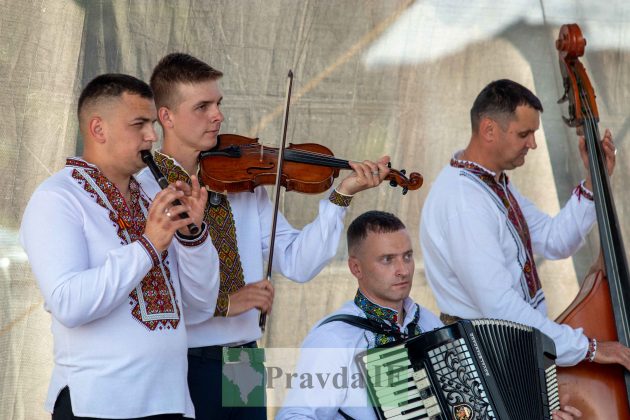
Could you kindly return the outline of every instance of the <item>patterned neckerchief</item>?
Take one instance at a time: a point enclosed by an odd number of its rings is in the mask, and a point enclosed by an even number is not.
[[[499,182],[496,181],[495,174],[482,167],[474,162],[452,158],[449,164],[453,167],[463,169],[479,178],[482,181],[499,197],[504,207],[507,212],[507,216],[510,222],[515,229],[522,243],[525,247],[526,260],[522,265],[522,269],[527,285],[529,293],[529,298],[533,299],[541,288],[541,284],[537,271],[532,249],[530,233],[526,220],[516,199],[513,195],[508,187],[509,179],[505,173],[501,173]]]
[[[149,205],[149,201],[140,193],[140,184],[131,176],[129,185],[130,199],[128,204],[117,187],[95,166],[88,163],[81,159],[75,159],[69,158],[66,163],[66,167],[73,168],[72,176],[97,203],[108,211],[110,219],[117,230],[117,235],[121,240],[121,244],[129,244],[135,241],[143,242],[146,250],[154,250],[153,246],[143,236]],[[163,263],[169,254],[166,250],[160,255],[152,255],[153,266],[140,283],[129,295],[129,302],[133,317],[146,326],[149,330],[176,329],[179,323],[180,313],[174,289],[171,283],[169,268]]]
[[[404,338],[415,336],[422,332],[419,325],[420,308],[416,303],[414,317],[407,326],[404,332],[400,329],[398,322],[399,313],[391,308],[383,307],[371,301],[358,289],[353,302],[364,312],[367,318],[381,324],[387,329],[395,328],[400,333],[396,335],[375,334],[375,345],[380,346]]]
[[[208,227],[210,236],[219,256],[220,268],[220,279],[219,294],[215,311],[215,316],[227,316],[229,307],[229,295],[242,288],[245,284],[243,270],[237,243],[235,222],[230,204],[225,195],[221,194],[219,204],[213,206],[208,199],[204,215],[204,221]],[[190,184],[190,175],[170,157],[157,151],[154,154],[155,162],[170,184],[179,180]]]

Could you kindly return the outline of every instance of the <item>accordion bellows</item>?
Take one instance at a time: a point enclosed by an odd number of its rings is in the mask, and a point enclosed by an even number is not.
[[[379,419],[483,420],[488,419],[513,420],[551,419],[551,412],[559,407],[558,390],[554,360],[556,356],[554,342],[537,329],[508,321],[481,319],[472,321],[463,320],[442,328],[416,336],[405,341],[375,348],[357,355],[357,362],[367,384],[370,398]]]

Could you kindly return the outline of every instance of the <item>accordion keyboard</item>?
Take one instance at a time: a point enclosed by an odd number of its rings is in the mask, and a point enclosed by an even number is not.
[[[407,349],[403,344],[393,347],[376,349],[363,356],[363,362],[366,367],[368,381],[373,392],[373,397],[382,411],[384,418],[398,420],[432,418],[442,413],[436,398],[432,393],[430,381],[425,369],[414,370],[409,360]]]

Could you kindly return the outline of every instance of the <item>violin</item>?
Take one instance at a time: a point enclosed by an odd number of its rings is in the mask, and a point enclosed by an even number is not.
[[[219,193],[253,191],[258,185],[275,185],[275,196],[269,247],[266,279],[271,282],[275,239],[280,193],[280,186],[284,186],[286,190],[312,194],[324,192],[331,186],[341,169],[352,169],[347,160],[335,158],[332,152],[324,146],[315,143],[295,144],[286,145],[287,132],[293,74],[290,69],[287,79],[287,90],[282,130],[281,146],[277,148],[262,146],[257,139],[233,134],[218,135],[215,147],[210,150],[200,153],[200,178],[209,190]],[[391,168],[386,178],[392,186],[401,186],[403,194],[420,188],[423,182],[422,175],[414,172],[407,178],[404,170],[396,170]],[[261,312],[259,319],[259,326],[264,334],[266,324],[267,314]]]
[[[232,134],[223,134],[218,136],[217,145],[212,149],[200,153],[200,177],[209,190],[217,192],[234,192],[253,191],[258,185],[272,185],[276,183],[278,155],[279,149],[262,145],[258,142],[258,138],[253,138]],[[352,169],[347,160],[335,158],[331,150],[324,146],[316,143],[304,143],[302,144],[291,144],[284,149],[284,161],[282,167],[281,184],[286,190],[310,194],[322,193],[330,188],[334,180],[339,174],[341,169]],[[403,194],[420,188],[424,182],[421,173],[413,172],[407,176],[405,170],[391,169],[386,178],[393,187],[401,186]]]
[[[598,126],[599,117],[594,90],[579,59],[584,53],[586,42],[578,25],[570,24],[561,27],[556,46],[559,52],[560,68],[566,93],[558,102],[569,101],[569,118],[562,117],[570,127],[580,127],[583,131],[587,147],[602,253],[583,282],[577,297],[556,321],[574,328],[583,328],[585,336],[602,341],[618,341],[627,346],[630,342],[630,273],[614,203]],[[582,362],[573,367],[558,367],[558,380],[560,391],[569,397],[565,403],[580,409],[585,419],[630,419],[630,375],[621,365],[607,365]]]

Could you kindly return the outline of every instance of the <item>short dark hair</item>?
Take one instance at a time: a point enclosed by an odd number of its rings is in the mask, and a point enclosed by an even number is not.
[[[82,91],[78,101],[77,112],[79,115],[84,107],[104,98],[120,98],[125,92],[138,95],[147,99],[153,99],[153,94],[151,89],[147,83],[135,77],[126,74],[108,73],[96,77],[87,84]]]
[[[347,244],[349,253],[363,241],[367,237],[368,232],[379,233],[389,233],[398,231],[406,228],[403,222],[396,216],[387,212],[373,210],[364,213],[357,217],[349,226],[347,232]]]
[[[204,62],[188,54],[178,52],[169,54],[161,59],[154,69],[150,80],[150,84],[154,92],[156,104],[158,108],[162,106],[174,107],[174,85],[178,83],[195,83],[216,80],[222,77],[223,73]]]
[[[539,99],[530,90],[518,83],[507,79],[502,79],[491,82],[483,89],[476,98],[470,111],[471,124],[473,133],[478,131],[481,119],[485,117],[490,117],[497,120],[502,124],[513,118],[517,107],[521,105],[526,105],[543,113],[543,108]]]

